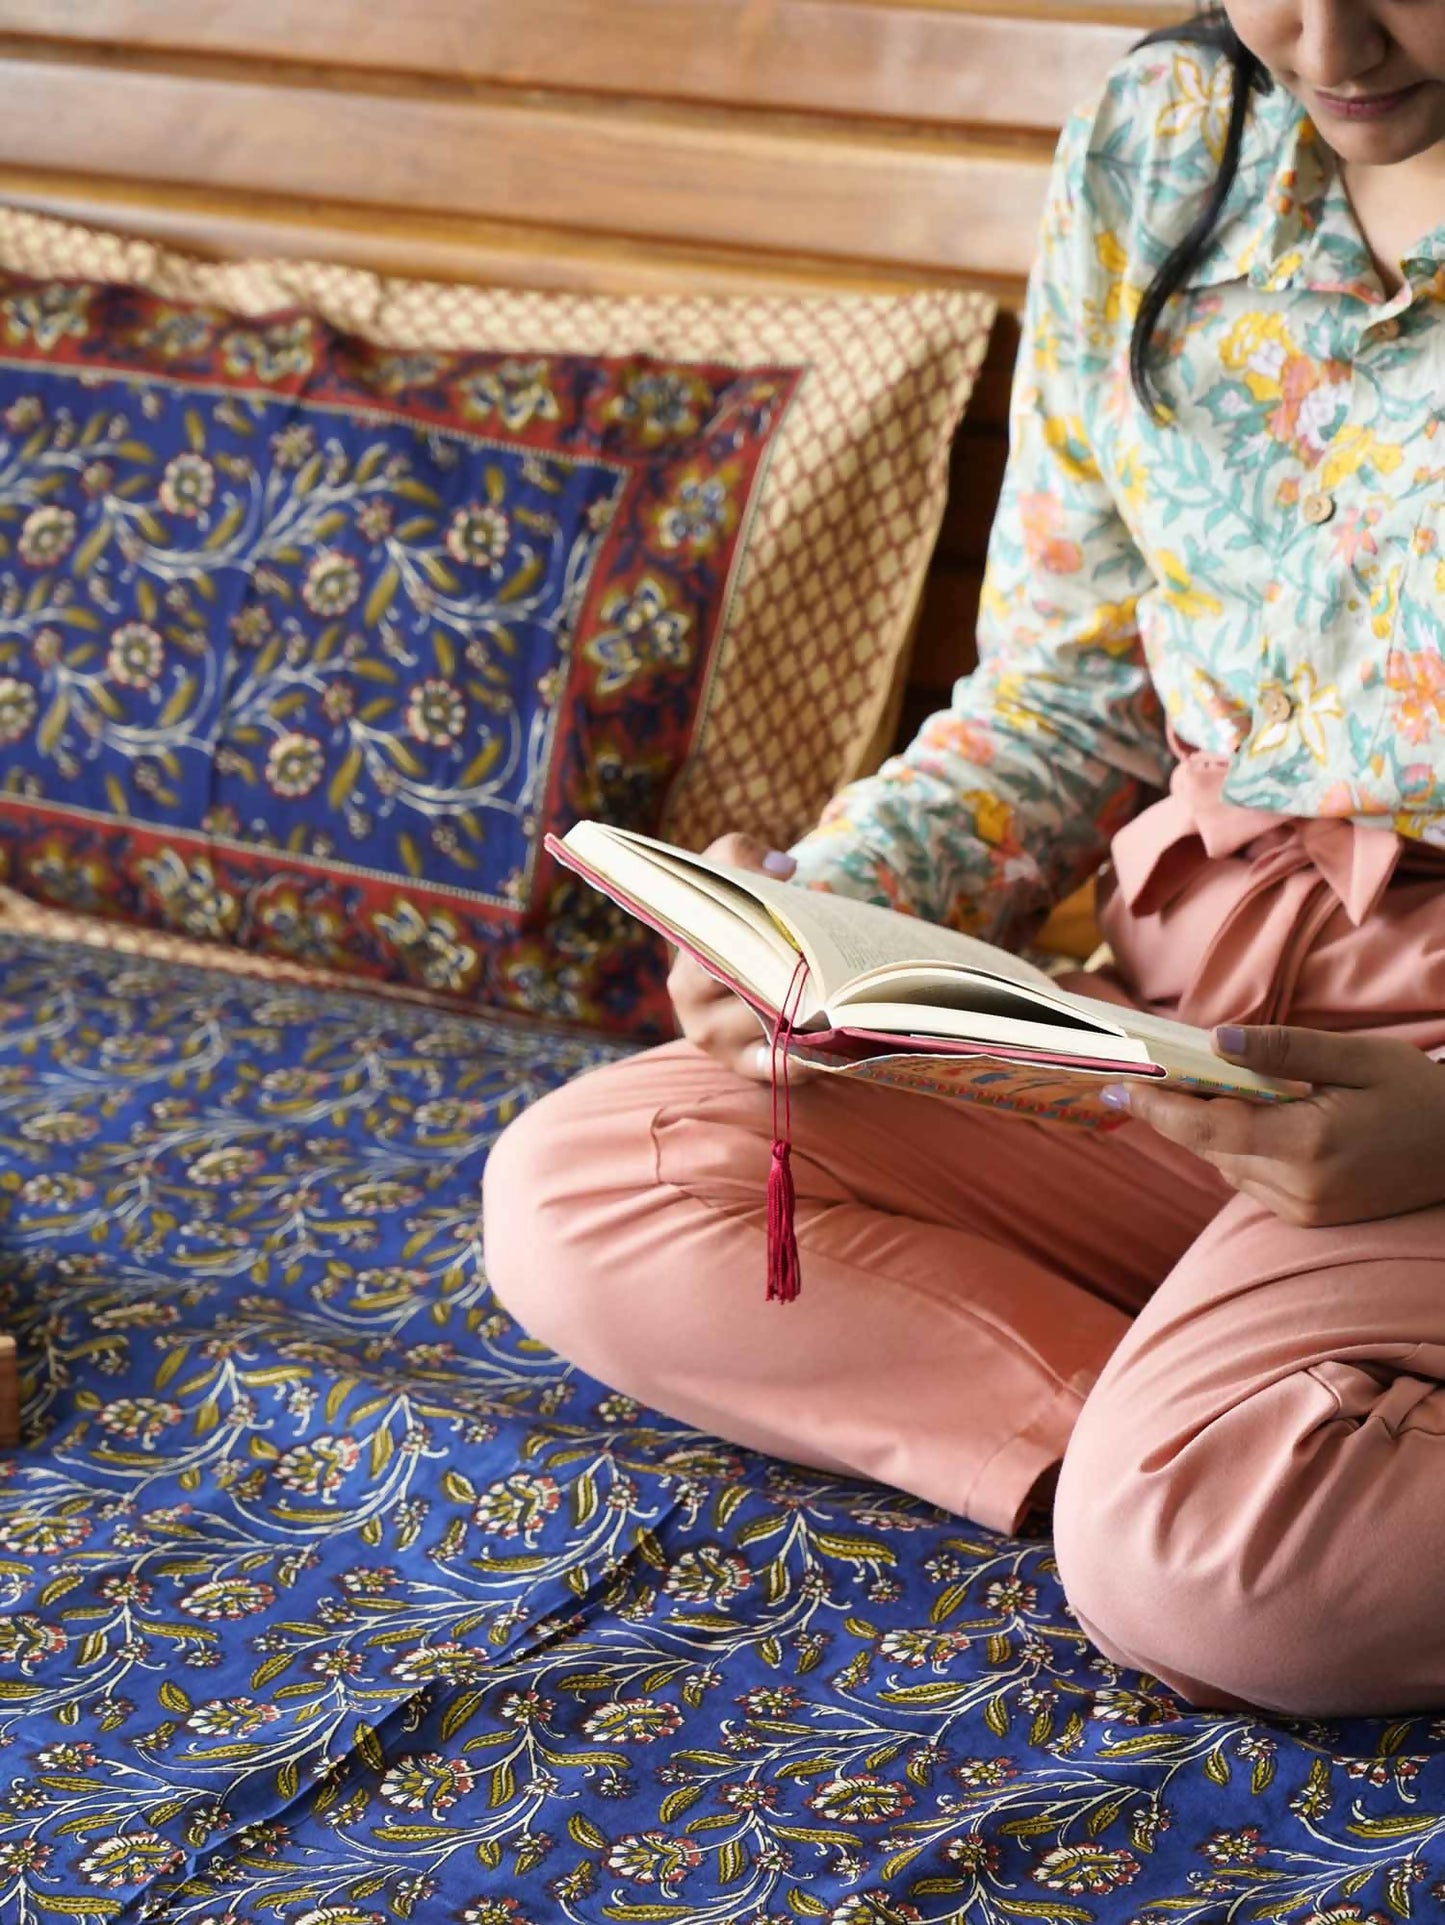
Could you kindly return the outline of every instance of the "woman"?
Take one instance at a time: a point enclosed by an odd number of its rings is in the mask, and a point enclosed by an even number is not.
[[[1436,439],[1445,335],[1445,0],[1234,0],[1223,17],[1135,51],[1059,145],[1012,403],[1012,449],[980,615],[981,665],[903,756],[843,794],[790,857],[728,838],[729,856],[1018,943],[1077,881],[1098,869],[1115,993],[1216,1029],[1224,1054],[1316,1086],[1310,1100],[1280,1110],[1120,1089],[1123,1128],[1097,1138],[816,1078],[798,1089],[793,1118],[804,1297],[785,1311],[759,1305],[770,1128],[754,1018],[688,961],[671,978],[684,1041],[582,1079],[514,1124],[488,1169],[488,1262],[499,1295],[529,1329],[598,1377],[694,1424],[825,1469],[870,1474],[1006,1531],[1049,1502],[1066,1595],[1097,1645],[1201,1704],[1332,1715],[1445,1704],[1445,1632],[1436,1585],[1445,1546],[1445,1071],[1428,1052],[1445,1049],[1445,434]]]

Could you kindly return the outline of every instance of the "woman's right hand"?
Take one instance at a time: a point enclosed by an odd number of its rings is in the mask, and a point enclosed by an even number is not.
[[[741,998],[718,981],[685,952],[677,952],[668,977],[668,989],[684,1038],[747,1079],[769,1081],[771,1052],[757,1015]],[[790,879],[796,867],[793,858],[741,833],[732,833],[718,839],[704,852],[710,857],[781,880]]]

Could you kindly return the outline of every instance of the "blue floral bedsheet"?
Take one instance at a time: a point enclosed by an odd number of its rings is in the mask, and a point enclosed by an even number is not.
[[[487,1297],[477,1207],[487,1145],[522,1104],[616,1050],[507,1019],[441,1016],[359,995],[316,993],[11,934],[0,939],[0,1156],[3,1322],[20,1333],[29,1370],[28,1445],[0,1474],[0,1921],[157,1919],[172,1925],[539,1925],[552,1920],[861,1925],[930,1921],[1382,1920],[1434,1912],[1445,1898],[1445,1719],[1289,1723],[1199,1715],[1092,1653],[1064,1605],[1046,1543],[1003,1540],[873,1487],[825,1481],[683,1431],[571,1372],[524,1338]]]

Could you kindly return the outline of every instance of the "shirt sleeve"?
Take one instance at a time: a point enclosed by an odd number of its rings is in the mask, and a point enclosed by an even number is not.
[[[1076,116],[1062,136],[1051,177],[1036,264],[1030,280],[1010,410],[1010,457],[989,546],[978,626],[980,667],[955,685],[949,708],[930,717],[908,749],[839,794],[795,850],[801,882],[878,902],[1005,943],[1021,943],[1051,906],[1100,866],[1111,836],[1166,779],[1172,757],[1138,634],[1135,606],[1151,578],[1095,453],[1091,420],[1110,406],[1111,385],[1126,378],[1099,348],[1118,328],[1105,304],[1131,298],[1116,275],[1120,249],[1109,233],[1090,227],[1082,191],[1092,117]]]

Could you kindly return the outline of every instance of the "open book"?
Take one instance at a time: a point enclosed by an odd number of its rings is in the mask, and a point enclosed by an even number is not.
[[[1306,1086],[1269,1079],[1217,1057],[1206,1032],[1105,1000],[1072,993],[1023,958],[956,931],[844,897],[808,889],[677,849],[633,832],[585,821],[546,845],[555,856],[689,954],[754,1007],[770,1035],[782,1011],[790,1018],[790,1057],[837,1074],[1102,1128],[1121,1120],[1098,1100],[1105,1083],[1149,1077],[1192,1091],[1275,1101],[1306,1094]]]

